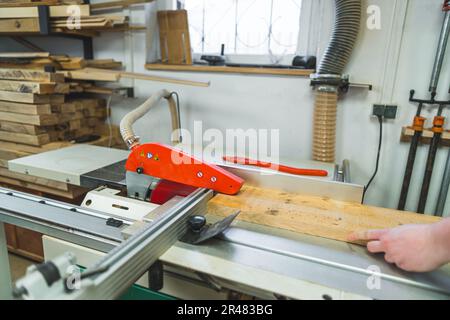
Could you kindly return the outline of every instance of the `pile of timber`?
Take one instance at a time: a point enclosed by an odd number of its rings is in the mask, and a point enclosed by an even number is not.
[[[57,33],[76,34],[86,36],[95,36],[101,31],[120,31],[134,29],[143,29],[143,27],[129,25],[128,17],[121,15],[113,15],[91,14],[95,11],[127,7],[132,4],[150,2],[153,0],[132,0],[114,1],[97,4],[86,4],[81,0],[7,0],[5,1],[0,1],[0,34],[7,35],[38,34],[43,32],[39,19],[40,15],[38,6],[48,6],[49,19],[48,24],[50,33]],[[73,19],[74,12],[73,4],[77,6],[76,13],[80,15]]]
[[[69,198],[75,198],[85,191],[79,188],[75,188],[63,183],[57,183],[48,180],[15,173],[8,171],[8,161],[29,155],[61,148],[82,141],[87,141],[91,144],[114,147],[122,147],[119,131],[116,127],[106,125],[105,121],[109,115],[105,99],[101,96],[94,94],[90,94],[88,90],[101,90],[94,83],[80,81],[74,82],[66,81],[64,74],[37,69],[0,68],[0,184],[11,186],[23,187],[53,195]]]

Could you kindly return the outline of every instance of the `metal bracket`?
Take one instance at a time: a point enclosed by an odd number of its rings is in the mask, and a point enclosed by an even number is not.
[[[236,217],[239,215],[240,211],[237,212],[227,217],[226,218],[211,225],[206,225],[206,218],[203,216],[193,216],[187,221],[190,227],[187,232],[180,240],[180,241],[191,244],[196,245],[200,244],[208,240],[217,236],[229,228],[229,227]]]

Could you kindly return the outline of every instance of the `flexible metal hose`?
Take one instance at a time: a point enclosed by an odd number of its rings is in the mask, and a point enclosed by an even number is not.
[[[317,73],[319,77],[326,78],[340,76],[349,60],[355,44],[359,32],[361,17],[361,0],[335,0],[336,14],[335,22],[332,36],[329,44],[320,62]],[[318,161],[335,163],[336,118],[337,110],[337,100],[338,90],[337,86],[328,85],[324,85],[317,88],[314,116],[313,133],[313,159]]]
[[[132,127],[135,122],[142,117],[163,98],[168,99],[172,122],[172,128],[174,131],[181,128],[180,127],[178,111],[171,95],[167,90],[160,90],[154,94],[140,106],[127,114],[120,122],[120,131],[123,139],[129,148],[131,149],[138,145],[139,145],[139,138],[134,132]]]
[[[359,33],[361,17],[361,9],[362,7],[361,0],[335,0],[336,13],[335,16],[335,22],[332,36],[329,44],[320,62],[318,70],[318,74],[326,74],[341,75],[345,67],[349,60]]]

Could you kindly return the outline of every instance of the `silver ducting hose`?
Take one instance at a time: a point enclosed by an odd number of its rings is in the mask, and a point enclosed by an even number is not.
[[[120,122],[120,131],[123,139],[130,150],[139,144],[139,138],[134,132],[132,127],[135,122],[142,117],[152,108],[163,98],[168,99],[169,107],[171,115],[172,125],[172,129],[175,131],[180,129],[180,122],[179,111],[176,106],[176,104],[172,97],[172,94],[166,90],[160,90],[154,94],[140,106],[127,114]],[[172,142],[174,143],[181,142],[172,137]]]
[[[320,62],[318,69],[318,74],[324,74],[341,75],[350,58],[359,33],[361,18],[361,9],[362,7],[361,0],[335,0],[335,9],[336,7],[335,22],[333,32],[330,42]]]
[[[323,84],[317,87],[313,124],[313,159],[317,161],[335,163],[335,157],[336,123],[338,92],[338,86],[335,84],[326,84],[328,79],[335,83],[342,75],[343,71],[349,60],[359,33],[361,18],[361,9],[362,5],[360,0],[335,0],[336,14],[335,22],[332,36],[329,44],[321,60],[318,68],[316,78],[323,80]]]

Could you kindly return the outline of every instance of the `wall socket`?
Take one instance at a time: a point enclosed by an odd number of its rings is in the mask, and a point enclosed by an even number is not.
[[[396,117],[397,109],[397,105],[390,105],[374,104],[373,107],[373,111],[372,115],[375,116],[380,116],[385,119],[395,119]]]

